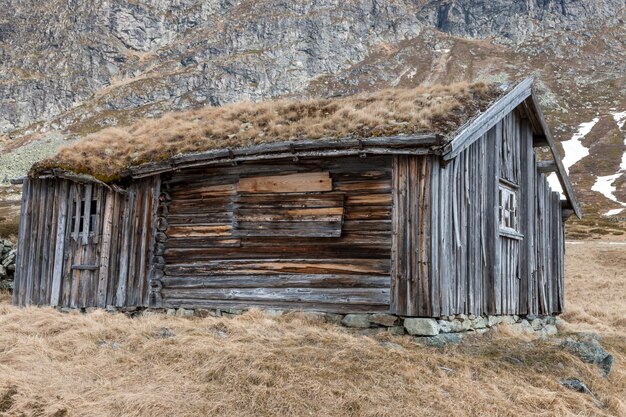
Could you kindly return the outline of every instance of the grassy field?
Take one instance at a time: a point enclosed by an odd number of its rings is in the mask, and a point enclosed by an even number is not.
[[[567,244],[567,310],[558,338],[574,332],[593,331],[601,335],[603,346],[615,356],[615,367],[607,379],[596,366],[586,364],[559,348],[558,340],[542,340],[512,335],[503,327],[498,333],[466,338],[462,344],[441,349],[417,345],[410,336],[363,336],[339,327],[309,321],[295,313],[274,319],[257,310],[235,318],[187,318],[151,316],[132,319],[99,311],[89,314],[63,314],[48,308],[12,308],[6,293],[0,304],[0,415],[53,416],[194,416],[203,415],[238,416],[543,416],[625,416],[626,408],[626,246],[599,242]],[[592,389],[594,396],[567,390],[559,385],[560,378],[579,377]]]

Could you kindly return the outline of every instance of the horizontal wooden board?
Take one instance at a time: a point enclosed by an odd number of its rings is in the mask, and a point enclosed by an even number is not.
[[[219,237],[232,236],[232,225],[224,224],[217,224],[215,225],[199,225],[179,226],[169,227],[167,230],[167,237]]]
[[[211,288],[175,289],[163,288],[161,291],[164,298],[182,298],[190,300],[197,299],[208,299],[231,300],[250,301],[254,300],[265,301],[308,302],[353,304],[385,304],[389,302],[389,289],[377,288],[273,288]]]
[[[332,191],[332,182],[329,172],[310,172],[308,173],[256,177],[240,178],[238,185],[238,192],[243,193],[266,193],[270,192],[279,193],[304,192],[315,192]]]
[[[195,276],[166,276],[161,279],[164,288],[177,289],[228,288],[288,288],[292,287],[323,288],[351,287],[364,288],[389,288],[390,277],[386,275],[379,276],[336,274],[278,274],[269,276],[264,275],[220,276],[201,277]]]
[[[175,298],[170,296],[163,299],[162,306],[166,308],[211,308],[215,309],[240,308],[269,308],[289,310],[311,310],[323,312],[340,313],[364,313],[387,312],[389,308],[388,303],[378,305],[372,304],[325,303],[319,302],[290,302],[275,300],[271,301],[253,300],[227,300],[195,299]]]
[[[269,274],[295,273],[310,274],[339,274],[343,273],[350,274],[381,275],[389,273],[389,260],[353,259],[293,259],[289,260],[275,259],[242,259],[240,260],[217,260],[200,263],[176,264],[168,264],[165,268],[166,275],[214,275]]]

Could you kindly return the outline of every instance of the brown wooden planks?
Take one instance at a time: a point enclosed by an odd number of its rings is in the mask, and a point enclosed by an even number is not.
[[[251,177],[240,179],[237,188],[238,192],[253,193],[266,193],[270,192],[279,193],[304,192],[315,192],[332,191],[332,181],[328,172],[311,172],[304,173],[285,175]]]

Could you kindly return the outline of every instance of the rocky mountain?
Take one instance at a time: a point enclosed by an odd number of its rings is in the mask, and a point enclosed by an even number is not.
[[[155,116],[167,111],[246,100],[258,100],[282,96],[333,96],[385,87],[480,79],[503,82],[535,74],[552,129],[559,140],[570,140],[581,124],[598,119],[590,131],[577,140],[589,153],[571,166],[570,174],[588,210],[619,209],[626,200],[626,146],[621,112],[626,111],[626,2],[622,0],[444,0],[438,1],[410,0],[132,0],[128,1],[64,0],[0,0],[0,132],[1,138],[0,179],[23,174],[32,162],[53,152],[61,144],[109,125],[126,124],[138,117]],[[610,177],[601,192],[595,190],[600,177]]]

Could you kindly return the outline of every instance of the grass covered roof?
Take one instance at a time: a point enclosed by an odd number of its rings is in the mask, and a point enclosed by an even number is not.
[[[404,134],[433,133],[449,135],[480,111],[484,111],[503,92],[495,86],[483,83],[457,83],[407,89],[388,89],[341,98],[300,100],[286,99],[255,103],[245,102],[167,114],[157,119],[144,119],[126,127],[111,127],[87,136],[71,145],[60,149],[57,155],[35,164],[33,172],[56,168],[83,174],[89,174],[106,181],[117,179],[125,169],[146,163],[163,161],[178,155],[224,148],[238,148],[279,141],[308,140],[351,137],[364,138]]]

